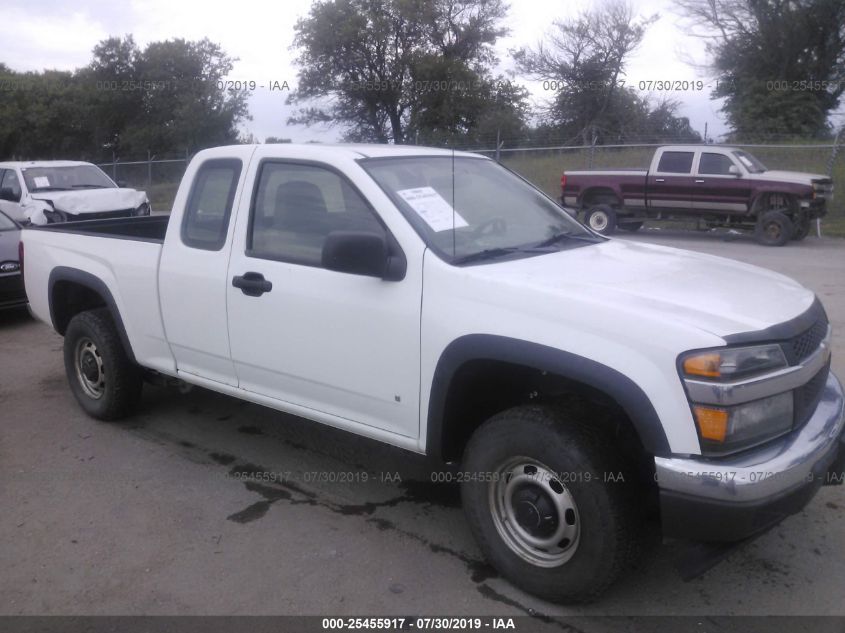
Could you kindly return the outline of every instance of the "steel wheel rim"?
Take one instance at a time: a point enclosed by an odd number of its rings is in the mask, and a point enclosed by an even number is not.
[[[590,215],[589,222],[590,228],[598,232],[602,231],[607,228],[608,224],[608,217],[606,213],[602,211],[594,212]]]
[[[772,221],[765,226],[765,231],[768,237],[773,240],[776,240],[780,238],[782,233],[780,223]]]
[[[105,371],[102,357],[93,341],[87,337],[83,337],[77,342],[74,355],[76,372],[79,383],[86,395],[94,400],[99,399],[105,394]]]
[[[574,498],[552,470],[537,460],[525,457],[515,457],[502,464],[497,470],[489,488],[489,505],[494,524],[500,536],[511,551],[527,562],[540,567],[558,567],[568,562],[576,553],[580,539],[580,519]]]

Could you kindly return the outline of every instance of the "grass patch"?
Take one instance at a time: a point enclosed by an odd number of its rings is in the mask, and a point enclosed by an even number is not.
[[[150,200],[153,211],[157,213],[170,213],[179,186],[179,182],[172,183],[162,183],[149,186],[144,188]]]

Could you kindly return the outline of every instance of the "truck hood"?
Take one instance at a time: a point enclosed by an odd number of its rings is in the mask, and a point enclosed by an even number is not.
[[[679,249],[619,240],[523,259],[473,267],[472,274],[484,275],[490,283],[505,283],[553,296],[570,308],[588,302],[604,305],[607,309],[638,318],[653,318],[663,323],[670,319],[719,337],[763,329],[793,318],[809,309],[815,299],[814,293],[789,278],[769,270],[728,259]]]
[[[750,178],[756,180],[786,182],[811,186],[814,180],[829,180],[829,176],[826,175],[791,171],[768,170],[758,174],[751,174]]]
[[[34,200],[51,202],[54,208],[74,215],[80,215],[130,209],[135,209],[147,200],[146,193],[128,188],[112,188],[108,189],[88,189],[77,191],[47,192],[34,194],[30,197]]]

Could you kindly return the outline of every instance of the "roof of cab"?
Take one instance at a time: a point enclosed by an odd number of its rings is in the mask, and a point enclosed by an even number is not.
[[[684,151],[711,150],[720,150],[733,151],[739,149],[735,146],[712,144],[698,144],[696,145],[667,145],[659,147],[658,149],[666,151],[666,150],[673,151]]]
[[[451,156],[479,158],[483,156],[474,153],[427,147],[408,145],[382,144],[330,143],[269,143],[271,144],[240,145],[212,148],[203,151],[210,153],[222,154],[229,150],[237,149],[240,151],[260,149],[263,154],[272,153],[287,157],[300,153],[308,154],[312,158],[320,154],[336,157],[341,153],[352,159],[367,158],[426,156]]]
[[[70,167],[84,165],[91,165],[92,163],[80,161],[58,160],[52,160],[48,161],[12,161],[0,162],[0,169],[5,168],[13,168],[17,167],[22,169],[29,168],[58,167]]]

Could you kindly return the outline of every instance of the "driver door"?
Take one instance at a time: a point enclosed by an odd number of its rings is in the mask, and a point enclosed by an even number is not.
[[[0,169],[0,209],[10,217],[19,222],[25,221],[26,217],[20,202],[22,195],[22,190],[19,179],[14,169]]]
[[[376,213],[346,176],[326,165],[268,158],[251,167],[248,182],[255,182],[255,194],[248,213],[239,213],[227,280],[227,308],[231,354],[241,389],[331,415],[343,427],[360,423],[411,438],[419,437],[419,419],[421,267],[412,261],[402,281],[387,281],[373,277],[337,272],[324,268],[321,263],[322,246],[331,231],[388,232]],[[232,286],[239,279],[262,284],[258,289]]]

